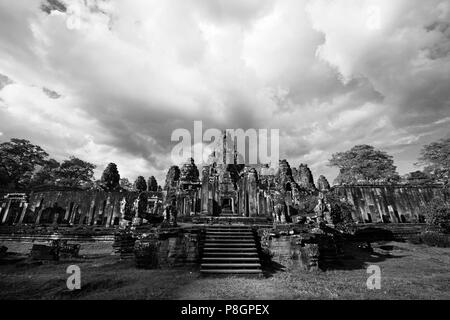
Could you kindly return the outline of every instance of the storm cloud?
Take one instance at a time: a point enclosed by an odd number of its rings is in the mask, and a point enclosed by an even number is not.
[[[421,146],[450,134],[450,0],[342,0],[338,1],[312,0],[185,0],[78,1],[58,0],[37,2],[0,0],[0,141],[14,137],[26,138],[42,146],[58,160],[73,154],[98,165],[97,177],[109,161],[117,163],[121,175],[133,179],[138,175],[156,175],[160,181],[171,164],[170,152],[174,144],[170,139],[173,130],[179,128],[193,129],[193,120],[203,120],[204,128],[280,128],[281,156],[287,158],[293,167],[304,161],[311,166],[314,174],[326,174],[331,181],[337,173],[325,165],[333,152],[346,150],[356,144],[368,143],[392,153],[401,174],[413,170]]]

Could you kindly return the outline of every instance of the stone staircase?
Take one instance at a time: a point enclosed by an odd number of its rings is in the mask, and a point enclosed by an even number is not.
[[[232,210],[227,208],[225,210],[224,208],[220,214],[220,216],[229,217],[233,216],[237,216],[237,214],[234,214]]]
[[[203,244],[203,251],[200,270],[202,274],[245,274],[262,275],[262,270],[258,252],[256,239],[251,227],[242,225],[214,225],[206,227],[206,233],[205,240]]]

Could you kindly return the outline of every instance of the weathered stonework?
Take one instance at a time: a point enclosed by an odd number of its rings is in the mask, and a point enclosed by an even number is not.
[[[349,186],[335,186],[331,190],[341,198],[349,202],[356,209],[353,218],[355,222],[363,223],[378,222],[405,223],[403,222],[425,222],[421,212],[421,207],[424,206],[435,197],[439,196],[450,200],[450,192],[439,185],[408,186],[404,185],[381,185]]]
[[[169,268],[195,264],[199,261],[199,240],[200,234],[196,232],[192,233],[188,231],[178,230],[177,231],[168,233],[157,233],[143,236],[135,242],[134,253],[135,254],[137,267],[144,268]]]
[[[312,190],[313,192],[316,188],[314,182],[312,173],[308,166],[305,164],[300,164],[298,170],[295,170],[295,174],[293,171],[293,175],[294,179],[298,185],[298,186],[307,190]]]
[[[331,190],[330,189],[330,185],[328,181],[325,176],[321,175],[320,175],[317,182],[317,189],[322,192]]]

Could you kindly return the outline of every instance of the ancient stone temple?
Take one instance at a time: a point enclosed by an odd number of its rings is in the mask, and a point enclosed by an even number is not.
[[[353,220],[358,223],[387,222],[401,223],[408,222],[423,222],[420,208],[436,196],[450,197],[447,191],[439,185],[412,186],[408,185],[347,185],[331,187],[327,179],[322,174],[315,185],[311,169],[305,164],[292,168],[287,160],[280,160],[276,172],[264,164],[254,165],[238,164],[240,155],[235,150],[227,150],[225,142],[221,150],[214,150],[205,166],[198,168],[193,159],[189,159],[179,167],[174,165],[168,169],[164,188],[144,192],[120,191],[112,192],[89,190],[73,190],[61,188],[35,191],[28,193],[0,193],[0,224],[6,225],[25,224],[55,224],[100,226],[109,227],[144,223],[161,218],[168,207],[182,220],[192,217],[215,217],[242,222],[249,221],[264,223],[268,222],[281,223],[295,222],[302,219],[308,210],[308,201],[320,194],[332,193],[353,206]]]
[[[174,169],[169,170],[166,182],[167,198],[176,199],[181,216],[199,214],[204,216],[227,217],[248,217],[252,218],[259,217],[273,220],[275,211],[276,221],[289,221],[290,214],[295,213],[294,206],[298,204],[303,196],[316,192],[311,172],[306,165],[301,165],[300,170],[296,173],[295,179],[289,164],[285,159],[280,161],[278,170],[274,173],[269,172],[267,165],[240,165],[235,162],[226,164],[220,162],[213,154],[211,163],[203,166],[201,176],[199,180],[197,168],[191,158],[182,167],[179,181],[172,181]],[[296,183],[296,177],[301,184]],[[237,160],[237,154],[233,158]],[[184,203],[188,203],[187,208]]]
[[[188,159],[188,161],[182,165],[181,169],[175,166],[170,169],[166,178],[165,195],[166,203],[168,204],[175,205],[180,215],[185,216],[194,215],[200,212],[201,183],[199,179],[199,172],[195,164],[193,159]]]

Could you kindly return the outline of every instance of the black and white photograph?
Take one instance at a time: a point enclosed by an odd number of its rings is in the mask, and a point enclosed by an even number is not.
[[[239,316],[255,319],[276,315],[275,301],[323,300],[450,300],[450,0],[0,0],[0,300],[115,300],[178,301],[176,307],[164,307],[179,320],[187,317],[232,319]]]

